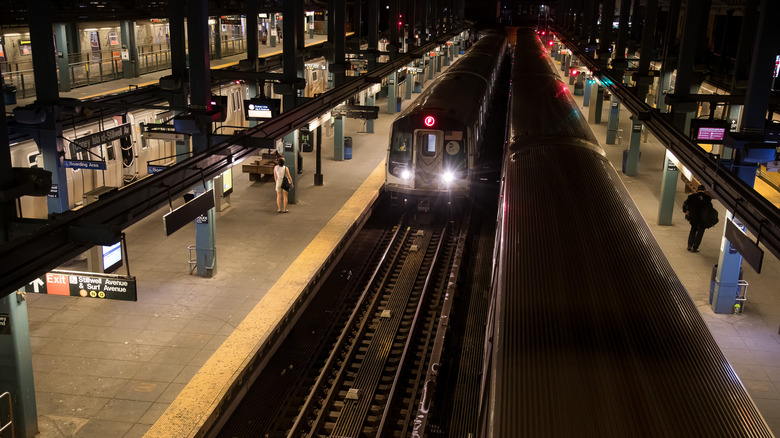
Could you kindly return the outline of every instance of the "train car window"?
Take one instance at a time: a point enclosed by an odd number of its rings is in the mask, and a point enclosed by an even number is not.
[[[109,144],[108,146],[107,144],[106,151],[107,159],[110,160],[115,160],[115,158],[116,158],[113,144]]]
[[[77,160],[78,158],[77,152],[77,148],[75,144],[71,143],[69,143],[69,155],[71,160]]]
[[[31,153],[29,154],[28,155],[28,164],[30,168],[38,168],[38,164],[37,160],[40,155],[39,153]]]
[[[421,148],[420,151],[422,155],[428,157],[432,157],[436,155],[437,141],[437,134],[427,133],[429,134],[422,134],[417,138],[419,139],[418,144]]]
[[[312,82],[316,82],[318,79],[318,74],[316,70],[312,70]]]

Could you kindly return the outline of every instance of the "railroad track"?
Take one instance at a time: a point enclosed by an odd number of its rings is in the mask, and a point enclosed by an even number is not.
[[[439,227],[400,226],[393,241],[367,286],[346,327],[331,353],[287,437],[313,436],[322,437],[393,436],[410,434],[426,368],[426,359],[430,354],[433,330],[438,320],[456,248],[458,230],[449,224]]]
[[[382,219],[372,225],[372,219],[358,234],[277,353],[262,369],[231,416],[205,436],[240,437],[410,436],[425,380],[441,309],[446,295],[455,285],[450,273],[463,240],[461,226],[453,223],[422,227],[407,224],[402,217],[393,218],[385,212]]]

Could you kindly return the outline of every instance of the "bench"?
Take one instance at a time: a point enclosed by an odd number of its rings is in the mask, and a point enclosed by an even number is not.
[[[260,158],[256,158],[250,162],[242,165],[242,172],[249,174],[250,181],[259,181],[264,182],[273,180],[273,172],[277,159],[280,155],[275,152],[262,154]]]

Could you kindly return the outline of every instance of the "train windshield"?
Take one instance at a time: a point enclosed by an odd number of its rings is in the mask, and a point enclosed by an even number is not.
[[[412,136],[408,133],[404,132],[394,132],[392,139],[390,150],[392,156],[398,159],[409,155],[411,151]]]

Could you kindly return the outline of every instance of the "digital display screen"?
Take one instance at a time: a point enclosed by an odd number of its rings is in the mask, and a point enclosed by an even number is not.
[[[232,192],[233,187],[232,180],[232,167],[222,174],[223,193],[223,197],[230,195]]]
[[[106,273],[114,272],[120,267],[122,266],[122,257],[121,242],[118,242],[113,245],[109,246],[102,246],[103,270]]]
[[[696,136],[696,141],[707,142],[722,142],[726,131],[726,127],[705,127],[701,126],[703,127],[699,127]]]
[[[244,100],[245,120],[267,120],[272,118],[279,114],[280,103],[279,99],[252,99],[248,100]]]

